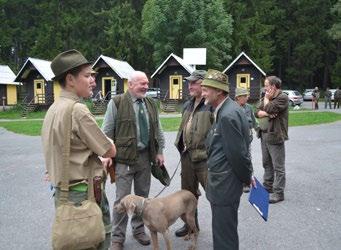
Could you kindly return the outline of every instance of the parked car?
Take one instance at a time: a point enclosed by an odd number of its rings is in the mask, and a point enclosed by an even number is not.
[[[283,93],[287,94],[289,99],[289,104],[292,106],[301,105],[303,102],[303,98],[301,94],[299,92],[295,90],[283,90]]]
[[[312,93],[314,89],[306,89],[303,94],[303,100],[306,101],[311,101],[313,97],[312,98]]]
[[[153,98],[158,98],[160,94],[160,88],[149,88],[146,93],[146,96]]]

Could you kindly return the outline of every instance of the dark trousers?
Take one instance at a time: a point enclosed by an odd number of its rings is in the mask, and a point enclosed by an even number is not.
[[[335,108],[339,109],[341,101],[341,99],[334,99],[334,109],[337,109]]]
[[[148,149],[138,153],[138,159],[135,165],[116,164],[115,178],[116,180],[116,198],[114,204],[115,206],[120,202],[122,198],[131,193],[132,185],[134,181],[134,191],[135,195],[141,196],[147,198],[149,194],[150,189],[151,175],[151,170]],[[113,223],[112,242],[119,242],[123,243],[125,240],[126,229],[128,220],[128,216],[123,213],[118,213],[114,208],[113,213]],[[139,234],[145,232],[144,225],[141,217],[134,214],[131,221],[132,229],[134,235]]]
[[[270,144],[265,141],[262,136],[261,141],[262,157],[264,172],[263,180],[264,182],[264,186],[269,189],[273,189],[274,193],[280,194],[284,194],[284,190],[286,181],[285,172],[285,147],[284,142],[279,144]]]
[[[239,240],[237,226],[238,228],[238,209],[240,201],[239,199],[237,202],[228,206],[221,206],[215,205],[211,203],[212,217],[212,223],[213,245],[213,250],[235,250],[239,249]]]
[[[193,193],[198,200],[199,194],[198,195],[199,182],[205,191],[207,184],[207,164],[205,159],[205,161],[197,162],[192,162],[191,160],[188,152],[186,152],[182,154],[181,159],[181,188],[189,191]]]
[[[330,98],[325,98],[325,108],[326,110],[329,103],[329,108],[332,109],[331,100]]]

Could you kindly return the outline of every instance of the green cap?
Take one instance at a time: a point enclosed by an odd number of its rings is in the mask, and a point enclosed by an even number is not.
[[[61,53],[54,58],[51,63],[51,68],[55,76],[55,77],[52,78],[52,80],[56,80],[60,79],[63,75],[69,71],[82,65],[90,64],[86,58],[78,51],[74,49],[73,49]]]
[[[222,90],[226,92],[229,92],[229,88],[228,77],[227,75],[219,71],[213,69],[209,69],[207,73],[204,78],[203,83],[202,81],[201,86],[205,86],[214,88]]]
[[[170,178],[168,173],[164,165],[158,166],[154,164],[152,164],[151,167],[151,172],[153,176],[157,179],[165,186],[169,186],[170,184]]]
[[[249,94],[247,89],[243,88],[236,88],[235,93],[235,97],[247,95]]]
[[[207,72],[204,70],[196,70],[192,72],[190,76],[184,78],[187,80],[190,81],[195,81],[204,79],[204,75],[205,76]]]

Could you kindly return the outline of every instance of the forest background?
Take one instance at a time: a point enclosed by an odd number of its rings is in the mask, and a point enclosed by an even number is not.
[[[214,68],[223,71],[234,58],[244,51],[269,75],[274,74],[282,78],[285,87],[301,90],[317,86],[321,88],[341,86],[341,0],[129,0],[0,0],[0,64],[9,65],[16,74],[28,57],[51,60],[60,52],[72,48],[78,49],[88,58],[93,61],[101,54],[121,60],[128,61],[134,68],[151,74],[170,53],[174,53],[181,57],[183,48],[198,47],[207,48],[207,65],[203,68]]]

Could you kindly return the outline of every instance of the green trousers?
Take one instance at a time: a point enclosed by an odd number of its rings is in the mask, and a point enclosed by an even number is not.
[[[100,207],[102,211],[103,217],[103,222],[105,227],[106,233],[106,237],[104,241],[99,245],[97,249],[100,250],[106,250],[110,248],[111,240],[111,228],[112,228],[110,216],[109,203],[106,196],[104,188],[102,192],[102,197]],[[73,191],[69,191],[69,201],[73,202],[77,205],[78,204],[80,205],[81,202],[88,199],[88,193],[86,192]],[[55,205],[56,209],[58,207],[60,191],[59,188],[56,188],[55,197]]]

